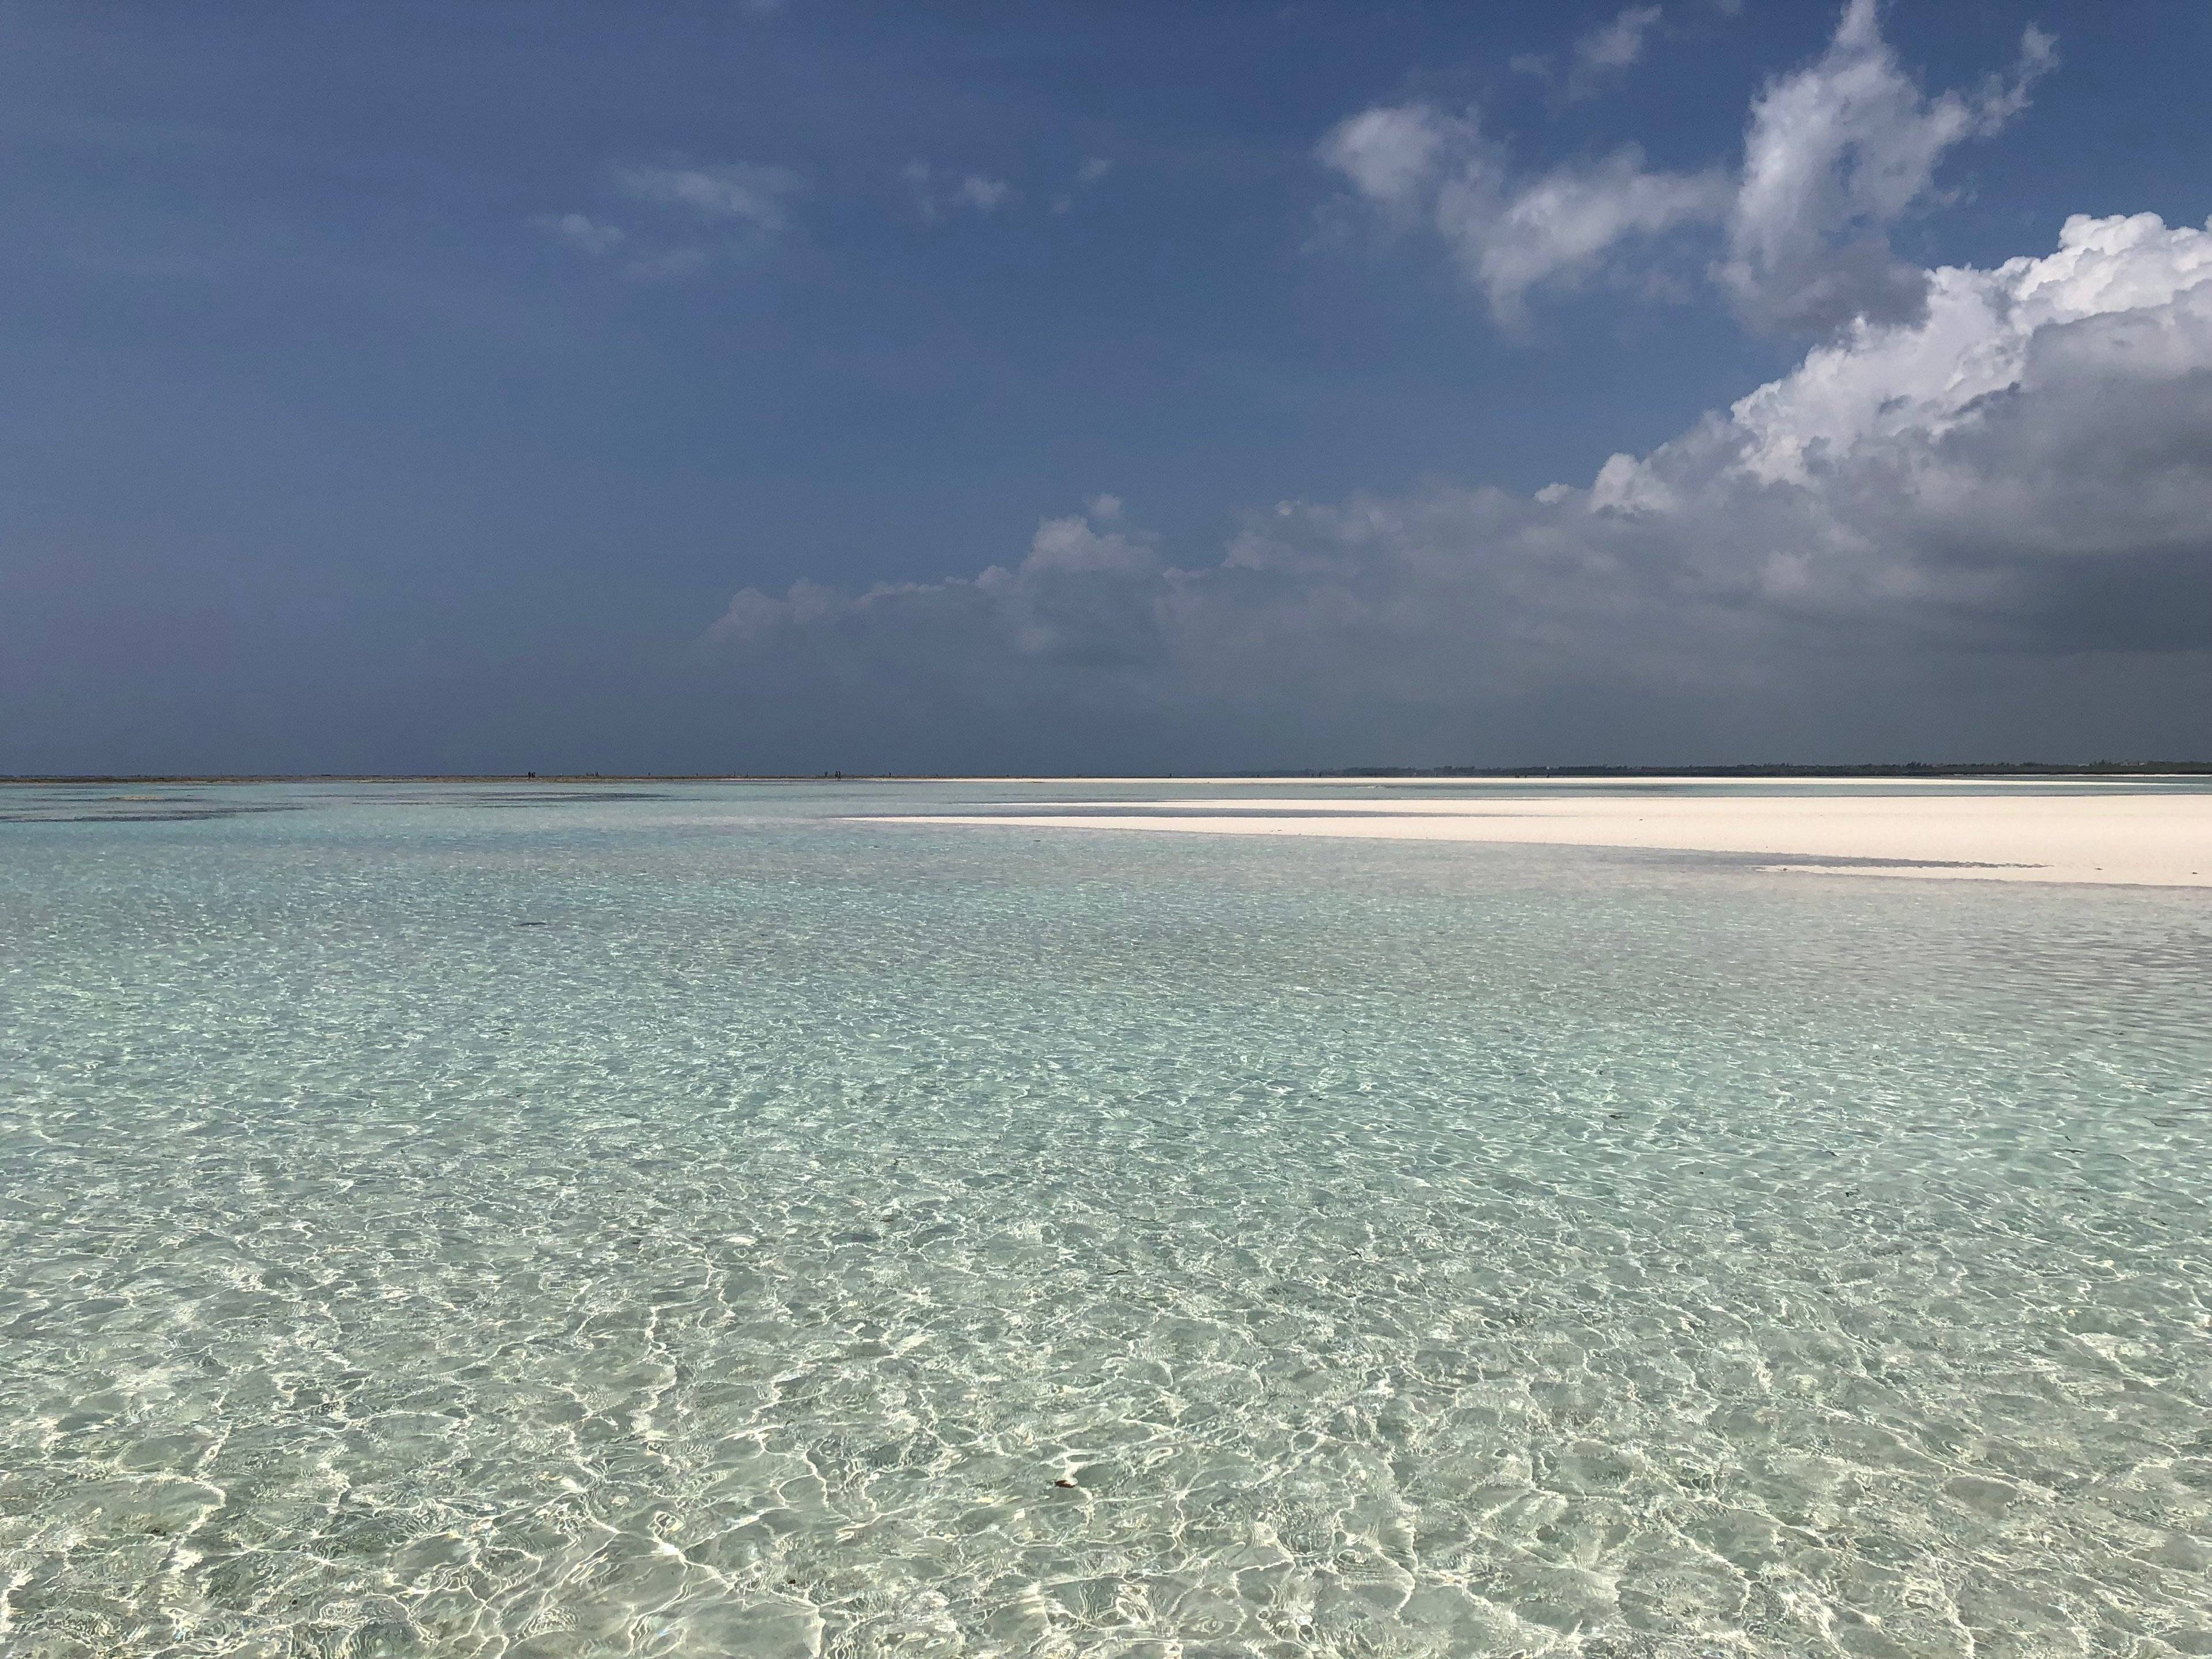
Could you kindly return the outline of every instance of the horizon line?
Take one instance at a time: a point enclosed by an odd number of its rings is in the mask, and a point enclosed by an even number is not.
[[[1697,765],[1586,764],[1506,766],[1384,766],[1170,772],[843,772],[536,773],[453,772],[450,773],[270,772],[141,774],[0,774],[0,786],[217,785],[278,783],[771,783],[1085,781],[1180,781],[1203,780],[1335,779],[1704,778],[2166,776],[2212,775],[2212,761],[2097,761],[2087,762],[1982,762],[1753,763]]]

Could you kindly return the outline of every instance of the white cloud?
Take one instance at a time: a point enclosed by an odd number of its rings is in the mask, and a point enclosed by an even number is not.
[[[1528,290],[1544,283],[1575,280],[1592,270],[1615,245],[1632,236],[1656,236],[1681,225],[1712,219],[1727,200],[1727,183],[1718,173],[1682,174],[1646,169],[1640,149],[1630,144],[1593,165],[1562,167],[1511,190],[1502,188],[1498,168],[1471,163],[1440,188],[1435,221],[1469,276],[1482,288],[1497,315],[1510,321],[1518,318]]]
[[[1946,151],[1966,138],[1992,134],[2026,106],[2028,88],[2056,62],[2051,38],[2030,25],[2024,34],[2019,62],[2008,76],[1993,76],[1972,97],[1953,90],[1929,99],[1907,74],[1881,36],[1875,0],[1850,0],[1831,45],[1820,60],[1770,85],[1753,104],[1740,190],[1729,222],[1727,256],[1716,274],[1747,314],[1759,321],[1823,329],[1859,316],[1893,320],[1916,316],[1925,292],[1922,274],[1892,254],[1885,230],[1931,194],[1936,166]]]
[[[1217,730],[1252,752],[1291,744],[1298,763],[1413,752],[1464,758],[1550,709],[1547,743],[1704,718],[1842,753],[1942,743],[2045,752],[2077,742],[2135,752],[2200,735],[2212,658],[2212,233],[2140,217],[2070,220],[2051,254],[1929,273],[1929,305],[1917,319],[1860,322],[1792,371],[1646,454],[1611,459],[1588,486],[1554,485],[1528,497],[1486,487],[1281,506],[1251,516],[1217,562],[1179,568],[1109,500],[1040,526],[1024,560],[970,577],[843,595],[807,586],[778,597],[746,590],[714,628],[761,696],[794,696],[793,675],[826,674],[862,705],[1016,726],[1087,711],[1160,734]]]
[[[619,257],[623,273],[646,281],[670,280],[696,275],[720,259],[745,261],[771,249],[788,227],[787,201],[805,189],[804,179],[788,168],[750,163],[725,163],[705,166],[629,166],[610,168],[608,176],[623,196],[661,212],[631,215],[632,225],[617,225],[577,212],[538,216],[532,222],[565,244],[585,253]]]
[[[988,215],[1015,199],[1015,192],[1007,180],[971,172],[955,179],[942,174],[927,161],[917,159],[906,163],[899,174],[909,188],[916,211],[927,222],[934,223],[953,210],[964,209]]]
[[[1425,222],[1443,237],[1469,279],[1481,288],[1501,321],[1518,321],[1529,290],[1545,283],[1571,283],[1586,275],[1619,243],[1630,237],[1657,235],[1686,222],[1717,220],[1725,210],[1730,188],[1719,173],[1681,174],[1647,170],[1641,150],[1631,144],[1594,163],[1565,165],[1531,179],[1516,179],[1505,148],[1486,138],[1474,116],[1454,116],[1419,103],[1369,110],[1340,124],[1324,138],[1318,152],[1322,161],[1345,175],[1362,196],[1402,226]]]
[[[570,246],[588,253],[603,254],[613,252],[627,240],[627,234],[618,227],[594,221],[580,212],[574,212],[556,216],[540,216],[532,222]]]
[[[1150,572],[1160,568],[1155,539],[1145,532],[1114,528],[1123,511],[1119,497],[1103,495],[1093,499],[1086,515],[1043,520],[1032,539],[1031,550],[1019,568],[1024,575],[1047,572],[1108,572],[1127,574]]]
[[[1416,209],[1430,198],[1446,163],[1455,154],[1478,149],[1482,143],[1479,129],[1473,118],[1453,117],[1424,102],[1370,109],[1341,121],[1322,141],[1316,155],[1324,164],[1344,174],[1364,197],[1383,208],[1402,213]]]
[[[616,169],[617,185],[635,199],[661,206],[684,209],[706,221],[740,222],[769,236],[782,231],[787,220],[787,200],[805,188],[802,176],[787,167],[745,162],[695,167],[639,166]]]
[[[1610,79],[1636,64],[1643,55],[1645,34],[1661,21],[1662,7],[1656,5],[1629,6],[1607,23],[1583,35],[1574,44],[1572,69],[1568,80],[1568,96],[1577,99],[1595,95]]]
[[[1826,330],[1860,316],[1892,322],[1917,317],[1926,289],[1921,274],[1891,252],[1887,229],[1934,195],[1934,171],[1946,152],[1967,138],[1993,133],[2026,106],[2029,87],[2056,62],[2051,37],[2029,27],[2015,67],[1971,94],[1924,94],[1880,36],[1875,0],[1850,0],[1830,46],[1812,64],[1768,85],[1752,106],[1741,169],[1680,172],[1650,168],[1639,147],[1626,144],[1597,162],[1572,162],[1533,176],[1516,168],[1506,147],[1483,134],[1474,112],[1455,115],[1424,102],[1371,108],[1345,119],[1322,138],[1316,156],[1399,229],[1425,225],[1440,235],[1501,321],[1517,321],[1532,289],[1582,280],[1639,240],[1649,245],[1690,229],[1723,226],[1724,245],[1711,272],[1745,319],[1760,325]],[[1577,43],[1569,91],[1634,62],[1660,9],[1632,6]]]
[[[963,179],[958,188],[958,198],[966,204],[986,213],[994,210],[1009,198],[1011,185],[1005,180],[970,173]]]
[[[1149,654],[1155,599],[1149,588],[1165,569],[1154,536],[1118,526],[1122,503],[1112,495],[1095,497],[1087,514],[1040,521],[1027,556],[1013,568],[993,565],[971,580],[935,584],[884,586],[854,599],[804,580],[780,598],[744,589],[708,632],[713,641],[754,646],[789,641],[794,629],[840,627],[858,618],[901,622],[902,612],[988,611],[999,642],[1019,658],[1093,665],[1121,660],[1133,647]],[[908,643],[924,643],[919,632]]]
[[[1929,294],[1924,316],[1910,328],[1858,321],[1836,343],[1814,349],[1792,376],[1759,389],[1735,405],[1733,422],[1747,437],[1744,465],[1761,478],[1804,482],[1809,468],[1869,441],[1941,441],[1977,418],[1986,400],[2021,386],[2029,375],[2032,349],[2063,337],[2066,327],[2107,315],[2159,318],[2151,356],[2136,372],[2158,373],[2161,356],[2181,370],[2203,369],[2180,297],[2194,289],[2202,301],[2212,289],[2212,238],[2189,228],[2169,229],[2154,215],[2102,219],[2078,216],[2066,222],[2057,252],[2040,258],[2017,258],[1992,271],[1948,267],[1927,274]],[[2109,367],[2118,367],[2122,341],[2106,342]]]

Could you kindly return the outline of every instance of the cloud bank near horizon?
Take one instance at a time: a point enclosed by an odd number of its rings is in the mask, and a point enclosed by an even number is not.
[[[763,728],[862,732],[871,714],[914,724],[905,739],[987,757],[1042,726],[1127,754],[1273,764],[1589,758],[2065,753],[2124,729],[2143,752],[2202,750],[2212,657],[2212,232],[2141,215],[2068,218],[2055,250],[1988,268],[1912,266],[1891,247],[1891,229],[1944,198],[1936,170],[1948,151],[2010,123],[2057,58],[2053,38],[2029,25],[2013,63],[1972,88],[1928,92],[1881,37],[1875,0],[1850,0],[1826,49],[1753,97],[1740,160],[1687,173],[1654,168],[1635,145],[1525,177],[1479,118],[1420,100],[1373,106],[1334,125],[1315,155],[1391,237],[1436,236],[1501,324],[1517,328],[1542,294],[1605,275],[1621,286],[1702,249],[1706,276],[1745,327],[1818,338],[1796,367],[1643,455],[1614,454],[1591,479],[1523,494],[1456,484],[1254,510],[1216,558],[1179,562],[1110,498],[1040,525],[1025,556],[945,580],[848,592],[805,580],[779,594],[744,588],[708,631],[708,647]],[[1632,7],[1589,51],[1613,72],[1633,64],[1660,12]]]
[[[1863,314],[1794,368],[1644,456],[1614,455],[1587,484],[1557,483],[1531,495],[1442,486],[1406,496],[1283,503],[1250,515],[1216,563],[1178,566],[1109,498],[1040,526],[1025,557],[967,576],[847,593],[805,581],[778,595],[745,588],[708,632],[749,708],[887,708],[987,737],[1058,711],[1067,729],[1194,754],[1243,748],[1260,763],[1499,758],[1529,709],[1595,750],[1638,751],[1658,729],[1723,743],[1866,744],[1887,728],[1952,743],[2048,747],[2122,684],[2171,684],[2179,700],[2212,688],[2212,233],[2142,216],[2070,218],[2051,253],[1927,272],[1914,315]],[[2203,718],[2179,702],[2143,744],[2202,743]]]

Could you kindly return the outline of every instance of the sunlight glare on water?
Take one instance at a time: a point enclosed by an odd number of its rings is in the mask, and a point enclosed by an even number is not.
[[[1047,786],[89,787],[0,794],[0,1652],[17,1656],[1373,1655],[2163,1656],[2212,1653],[2212,903],[2203,892],[1788,878],[1717,856],[865,823],[850,816],[1040,799]]]

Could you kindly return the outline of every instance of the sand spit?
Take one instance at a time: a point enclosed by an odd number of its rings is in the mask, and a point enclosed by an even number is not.
[[[1973,795],[1901,792],[1668,797],[1637,792],[1531,798],[1524,794],[1454,799],[1262,798],[1117,802],[1006,815],[881,817],[872,821],[928,824],[1553,845],[1743,854],[1789,861],[1769,867],[1794,873],[2212,888],[2212,793],[2123,794],[2055,788],[2051,791]]]

